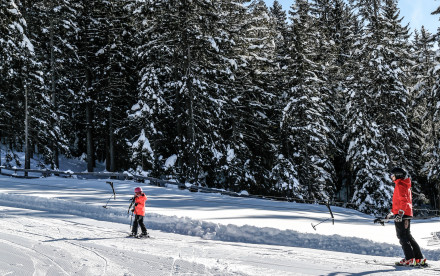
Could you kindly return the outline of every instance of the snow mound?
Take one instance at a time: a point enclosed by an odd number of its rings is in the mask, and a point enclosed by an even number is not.
[[[288,246],[342,252],[393,257],[400,256],[402,249],[398,246],[386,243],[380,243],[365,239],[335,235],[330,236],[310,233],[302,233],[292,230],[283,230],[267,227],[259,227],[247,225],[239,226],[230,224],[226,225],[183,217],[169,216],[147,212],[145,221],[149,229],[178,234],[200,237],[204,239],[223,241]],[[127,213],[128,210],[118,207],[107,209],[94,205],[53,198],[46,198],[4,193],[0,193],[0,204],[5,206],[34,209],[57,214],[71,214],[106,221],[130,224],[130,217]],[[424,250],[425,256],[431,260],[440,260],[440,250]]]

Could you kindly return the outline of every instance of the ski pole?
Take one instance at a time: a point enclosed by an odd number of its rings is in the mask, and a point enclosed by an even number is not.
[[[102,207],[107,209],[107,206],[110,200],[113,195],[111,195],[107,202],[105,206],[102,206]]]
[[[316,224],[314,225],[312,222],[311,224],[314,230],[316,231],[316,226],[317,226],[322,223],[331,219],[332,218],[328,218],[324,220],[323,220]]]
[[[325,202],[327,203],[325,204],[329,211],[331,217],[321,221],[318,223],[314,225],[315,224],[311,223],[312,226],[315,231],[316,231],[316,226],[317,226],[322,223],[331,219],[334,226],[334,216],[329,204],[329,202]]]
[[[384,225],[385,224],[383,223],[388,222],[396,219],[394,218],[376,218],[374,221],[375,224],[378,223],[382,225],[383,227]],[[423,218],[407,217],[401,218],[402,222],[404,220],[415,220],[428,219],[431,217]]]
[[[129,200],[131,200],[131,202],[128,209],[127,213],[128,215],[132,206],[135,201],[135,197],[133,197]]]

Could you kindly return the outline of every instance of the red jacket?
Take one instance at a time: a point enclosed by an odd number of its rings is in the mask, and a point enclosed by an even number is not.
[[[134,214],[137,215],[145,216],[145,203],[147,199],[146,195],[143,193],[140,195],[135,197],[135,205]]]
[[[397,179],[394,181],[395,185],[393,197],[392,213],[396,215],[398,214],[399,210],[403,210],[405,215],[413,217],[412,199],[411,186],[411,182],[410,178],[405,178],[407,179]]]

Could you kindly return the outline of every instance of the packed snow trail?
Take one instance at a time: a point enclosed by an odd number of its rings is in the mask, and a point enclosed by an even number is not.
[[[324,251],[292,247],[214,241],[193,237],[150,230],[154,239],[126,239],[127,225],[118,223],[106,222],[75,216],[20,208],[0,207],[1,219],[0,234],[1,254],[0,275],[172,275],[366,275],[372,273],[376,275],[416,275],[421,272],[425,275],[438,275],[439,271],[389,267],[365,264],[366,260],[372,260],[378,257]],[[394,258],[382,258],[383,261],[393,262]]]

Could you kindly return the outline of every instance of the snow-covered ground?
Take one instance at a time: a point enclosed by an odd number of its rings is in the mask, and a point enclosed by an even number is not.
[[[0,275],[271,275],[440,275],[440,219],[412,221],[412,232],[432,266],[428,269],[397,267],[390,265],[402,257],[402,251],[395,234],[393,222],[382,226],[373,224],[373,217],[345,208],[331,207],[335,217],[335,225],[331,221],[327,206],[294,203],[248,198],[240,198],[182,190],[172,185],[165,188],[126,180],[86,179],[53,177],[33,179],[13,178],[0,175]],[[142,186],[148,197],[145,223],[152,238],[140,240],[126,237],[130,230],[129,201],[136,186]],[[85,171],[86,167],[84,162],[62,158],[60,170]],[[117,199],[113,198],[109,181],[113,182]],[[5,152],[1,150],[0,159],[3,165]],[[37,161],[32,160],[31,168],[36,168]],[[23,165],[25,156],[18,154]],[[311,226],[320,223],[315,230]],[[104,170],[101,163],[98,170]]]
[[[33,179],[25,179],[0,176],[0,275],[243,275],[431,275],[440,275],[440,242],[437,237],[440,227],[439,219],[413,221],[411,226],[413,234],[432,265],[429,269],[397,267],[371,263],[374,259],[381,263],[391,264],[403,256],[392,222],[382,226],[373,224],[373,217],[348,209],[332,207],[335,218],[334,226],[330,220],[317,225],[315,230],[310,226],[330,217],[326,206],[284,202],[247,198],[237,198],[217,194],[195,193],[172,186],[166,188],[129,181],[112,180],[116,191],[116,201],[112,196],[112,190],[107,180],[92,180],[54,177]],[[142,186],[148,197],[146,223],[152,238],[139,240],[125,237],[129,232],[130,218],[127,213],[130,197],[135,186]],[[108,208],[102,208],[108,202]]]

